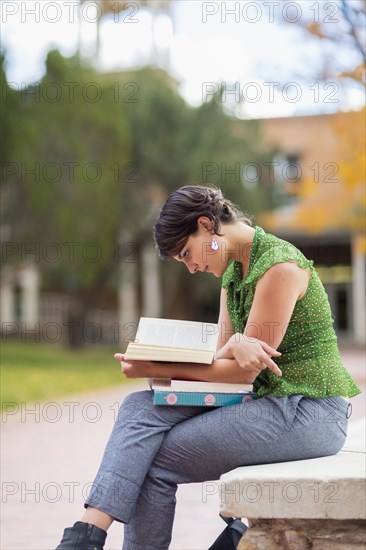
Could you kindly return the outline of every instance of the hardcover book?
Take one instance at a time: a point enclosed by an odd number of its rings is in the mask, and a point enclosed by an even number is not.
[[[153,403],[156,405],[172,405],[209,406],[224,406],[242,403],[252,400],[256,398],[251,385],[224,383],[162,379],[153,379],[148,380],[153,394]]]

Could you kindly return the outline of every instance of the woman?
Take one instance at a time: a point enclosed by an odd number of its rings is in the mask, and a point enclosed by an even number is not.
[[[153,406],[150,391],[136,392],[129,395],[122,404],[93,487],[85,504],[86,510],[81,520],[66,530],[58,550],[102,549],[109,525],[115,520],[125,524],[124,550],[168,550],[172,532],[177,484],[218,479],[221,474],[239,466],[304,459],[336,454],[342,447],[346,436],[348,412],[347,398],[361,393],[341,362],[327,295],[311,260],[307,260],[296,247],[256,227],[217,189],[198,186],[186,186],[172,193],[163,207],[154,229],[155,240],[161,257],[174,259],[185,264],[191,273],[202,271],[222,278],[219,321],[220,335],[216,357],[211,365],[170,364],[135,361],[126,362],[122,354],[115,355],[121,362],[123,373],[129,377],[168,377],[249,384],[253,383],[258,399],[247,403],[220,408]]]

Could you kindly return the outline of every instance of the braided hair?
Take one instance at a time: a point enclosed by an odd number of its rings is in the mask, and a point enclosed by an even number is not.
[[[154,235],[156,246],[162,259],[170,258],[178,254],[185,245],[190,235],[194,234],[198,231],[197,221],[199,217],[205,216],[211,220],[213,233],[220,235],[221,224],[227,224],[237,221],[241,221],[252,227],[251,219],[245,215],[236,205],[224,197],[220,189],[214,187],[196,186],[184,186],[171,193],[164,205],[154,226]]]

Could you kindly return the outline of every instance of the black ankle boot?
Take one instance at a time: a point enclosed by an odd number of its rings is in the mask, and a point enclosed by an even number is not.
[[[65,529],[63,537],[60,544],[55,550],[103,550],[104,545],[106,538],[107,532],[93,525],[79,521],[75,523],[73,527]]]

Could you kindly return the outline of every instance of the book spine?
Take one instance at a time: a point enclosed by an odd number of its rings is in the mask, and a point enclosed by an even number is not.
[[[243,403],[256,399],[256,395],[254,393],[234,394],[210,393],[201,393],[163,391],[159,391],[153,390],[153,403],[156,405],[168,405],[216,407],[225,406]]]

